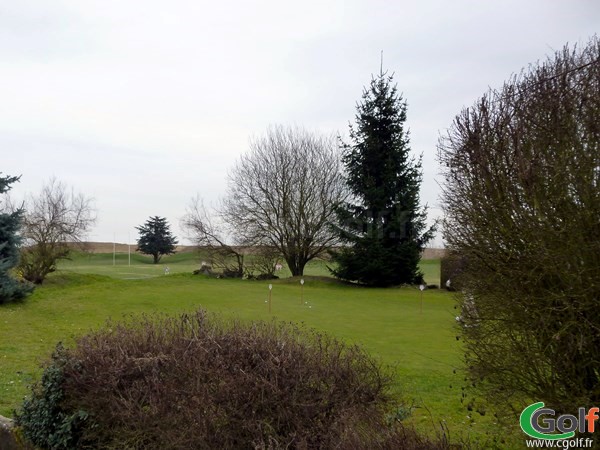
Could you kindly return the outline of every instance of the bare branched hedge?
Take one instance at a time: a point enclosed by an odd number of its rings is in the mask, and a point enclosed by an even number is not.
[[[561,413],[573,413],[579,407],[591,407],[600,403],[600,315],[598,311],[600,286],[600,38],[594,37],[585,45],[565,47],[554,55],[511,78],[498,91],[490,91],[456,117],[447,135],[440,140],[439,158],[445,178],[443,186],[444,236],[450,250],[464,257],[466,262],[460,277],[466,323],[463,333],[467,364],[473,382],[484,389],[487,400],[505,410],[514,404],[517,413],[532,400],[542,401]]]
[[[16,417],[26,437],[42,448],[220,449],[267,448],[445,448],[445,443],[434,444],[418,437],[412,430],[386,424],[385,413],[396,401],[389,393],[391,377],[359,347],[346,345],[326,335],[302,329],[292,324],[273,322],[246,323],[222,321],[201,310],[178,317],[144,317],[114,324],[79,339],[74,349],[57,348],[43,378]]]
[[[466,265],[466,260],[455,253],[451,252],[447,252],[447,254],[440,259],[440,287],[446,288],[448,290],[452,291],[461,290],[460,276]]]

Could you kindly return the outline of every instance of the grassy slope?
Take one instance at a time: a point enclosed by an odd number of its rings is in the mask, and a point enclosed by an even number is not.
[[[164,277],[162,268],[148,264],[138,255],[132,267],[125,264],[112,266],[112,255],[94,255],[79,258],[64,265],[65,270],[55,274],[24,303],[6,305],[0,309],[0,414],[9,415],[26,392],[26,385],[39,376],[38,363],[48,355],[58,341],[72,342],[74,336],[100,326],[110,317],[117,319],[126,314],[158,311],[172,313],[199,307],[244,319],[270,319],[267,307],[268,282],[211,279],[176,272],[187,272],[198,266],[192,256],[176,255],[164,260],[171,270],[171,275]],[[300,322],[351,342],[360,343],[382,362],[397,366],[399,390],[417,406],[412,419],[419,428],[431,430],[431,424],[445,420],[453,432],[468,432],[470,428],[477,433],[489,428],[489,417],[481,418],[484,423],[470,424],[460,400],[461,374],[460,349],[455,338],[453,298],[444,291],[428,290],[423,293],[423,309],[421,313],[421,292],[414,288],[388,289],[371,289],[341,285],[332,281],[308,277],[304,289],[304,304],[300,300],[300,286],[297,279],[284,279],[273,282],[272,316],[282,320]],[[439,282],[439,263],[423,261],[423,269],[429,283]],[[323,263],[315,263],[306,272],[324,276],[326,270]],[[82,275],[93,271],[97,275]]]

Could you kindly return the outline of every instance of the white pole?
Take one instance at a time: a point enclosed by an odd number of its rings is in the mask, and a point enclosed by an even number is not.
[[[131,253],[130,236],[130,232],[128,235],[128,264],[130,267],[131,263]]]
[[[117,265],[116,264],[116,233],[113,233],[113,266]]]
[[[273,288],[272,284],[269,284],[269,296],[268,300],[269,314],[271,314],[271,310],[272,296],[272,288]]]

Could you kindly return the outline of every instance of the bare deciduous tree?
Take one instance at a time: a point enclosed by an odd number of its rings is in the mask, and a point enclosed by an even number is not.
[[[509,80],[500,91],[491,91],[457,116],[447,136],[440,141],[439,156],[445,175],[443,198],[446,216],[444,234],[450,249],[465,260],[459,280],[467,294],[463,311],[466,358],[473,380],[486,388],[487,395],[495,395],[495,405],[530,399],[543,400],[558,410],[571,411],[578,407],[597,404],[600,400],[600,316],[597,309],[600,296],[600,149],[600,41],[594,37],[586,47],[573,50],[566,47],[552,58]]]
[[[187,208],[185,216],[181,220],[181,225],[188,233],[190,239],[198,246],[199,250],[206,252],[212,267],[219,267],[225,273],[237,277],[242,277],[244,273],[244,261],[246,254],[246,247],[228,243],[227,234],[227,225],[222,223],[217,224],[218,218],[218,212],[216,220],[210,215],[199,196],[195,196],[191,201]]]
[[[30,195],[26,200],[24,206],[25,211],[22,228],[24,243],[21,254],[20,268],[24,278],[37,284],[41,284],[49,272],[54,271],[58,260],[68,257],[70,249],[77,244],[81,245],[86,234],[95,222],[95,210],[92,204],[92,200],[81,193],[76,193],[61,182],[53,178],[45,185],[37,196]]]
[[[199,196],[195,196],[188,207],[185,215],[181,220],[182,228],[188,231],[188,237],[197,245],[200,252],[209,259],[211,267],[219,268],[226,275],[236,277],[246,276],[250,278],[275,278],[276,265],[281,261],[281,253],[275,248],[271,246],[253,246],[246,242],[240,241],[240,236],[220,219],[220,214],[216,211],[211,215],[207,210]]]
[[[250,264],[247,264],[246,269],[249,278],[254,277],[261,279],[265,279],[278,278],[275,273],[282,259],[281,253],[274,246],[261,246],[253,249],[253,250],[250,260]],[[257,271],[258,275],[254,275]]]
[[[337,242],[337,238],[329,226],[335,208],[344,198],[345,190],[341,174],[340,157],[335,138],[310,133],[303,129],[295,127],[272,126],[263,137],[251,140],[249,152],[242,156],[229,174],[228,191],[221,211],[223,219],[233,228],[241,241],[256,246],[274,247],[282,254],[293,276],[302,275],[307,262],[323,254]]]

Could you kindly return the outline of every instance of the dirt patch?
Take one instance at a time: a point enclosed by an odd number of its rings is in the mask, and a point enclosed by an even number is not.
[[[425,248],[423,251],[422,255],[422,259],[426,260],[431,259],[439,259],[445,256],[446,252],[446,249],[442,248]]]

